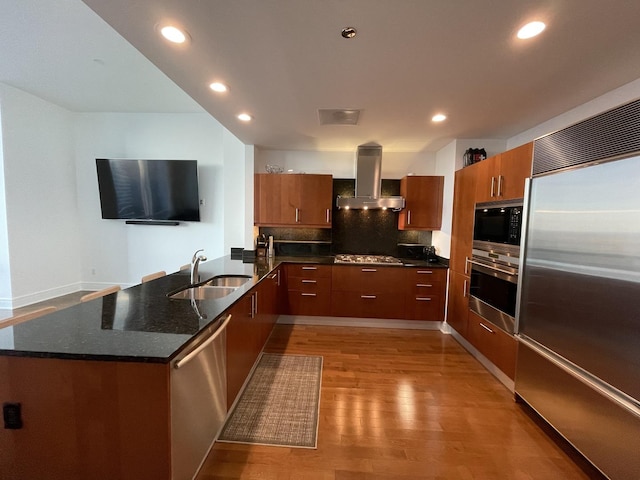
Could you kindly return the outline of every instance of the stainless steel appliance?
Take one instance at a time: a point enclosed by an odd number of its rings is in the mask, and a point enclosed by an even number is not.
[[[534,148],[534,177],[531,184],[522,273],[519,313],[519,348],[515,386],[516,395],[534,409],[610,479],[640,478],[640,276],[640,102],[635,102],[536,141]],[[634,154],[628,154],[629,145],[636,149]]]
[[[511,334],[515,333],[515,319],[517,299],[521,232],[523,217],[523,200],[520,199],[505,203],[491,202],[476,205],[472,257],[468,261],[470,265],[470,281],[469,306],[471,310]]]
[[[171,448],[172,480],[189,480],[195,477],[224,423],[227,413],[226,352],[226,328],[232,318],[230,314],[216,322],[203,333],[192,349],[172,361],[172,367],[170,376],[171,392]]]
[[[474,242],[488,242],[492,244],[501,244],[519,246],[521,234],[523,206],[522,198],[508,202],[490,202],[477,204],[475,209],[474,230]]]
[[[337,254],[334,259],[334,263],[355,264],[367,264],[390,265],[403,265],[402,261],[392,256],[380,255],[368,255],[346,254]]]

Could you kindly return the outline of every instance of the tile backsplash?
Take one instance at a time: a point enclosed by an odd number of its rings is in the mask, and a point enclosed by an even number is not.
[[[390,210],[338,210],[334,203],[337,195],[354,196],[355,179],[333,179],[333,198],[332,229],[292,228],[274,228],[260,227],[260,234],[273,235],[277,253],[285,255],[322,255],[346,253],[359,254],[371,254],[399,256],[398,244],[414,244],[431,245],[431,231],[401,231],[397,230],[398,220],[398,213]],[[382,196],[400,195],[400,180],[388,180],[382,179]]]

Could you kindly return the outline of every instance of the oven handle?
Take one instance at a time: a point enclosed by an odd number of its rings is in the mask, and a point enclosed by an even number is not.
[[[489,266],[481,262],[473,260],[469,260],[469,263],[472,264],[472,270],[476,269],[476,270],[486,274],[492,275],[503,280],[508,282],[517,284],[518,279],[518,275],[517,271],[512,271],[492,266]]]

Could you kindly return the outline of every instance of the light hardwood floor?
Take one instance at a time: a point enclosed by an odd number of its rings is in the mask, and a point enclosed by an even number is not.
[[[578,479],[599,478],[595,472],[562,444],[558,444],[532,419],[523,406],[514,402],[513,395],[491,375],[450,336],[436,331],[398,330],[362,328],[277,325],[264,351],[276,353],[322,355],[324,359],[320,412],[318,446],[317,450],[215,443],[197,479],[323,480],[514,479]]]

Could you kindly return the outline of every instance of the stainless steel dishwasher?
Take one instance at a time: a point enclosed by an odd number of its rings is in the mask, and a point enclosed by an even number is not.
[[[184,480],[194,478],[205,459],[213,443],[219,434],[227,415],[226,354],[226,328],[231,318],[230,314],[207,329],[193,345],[171,363],[170,383],[171,393],[171,459],[173,480]]]

